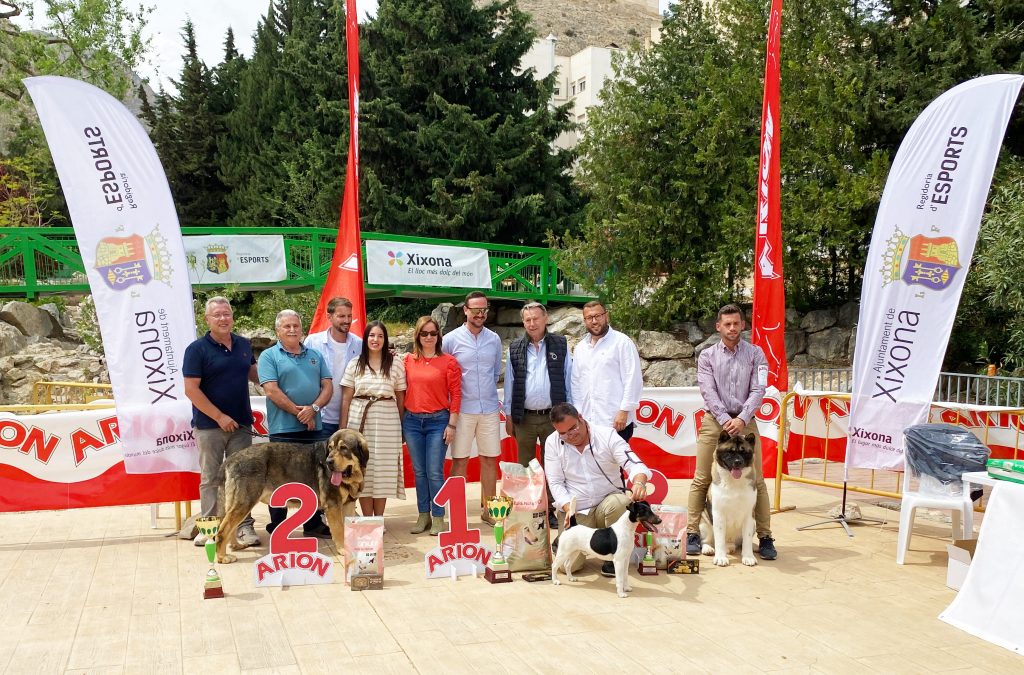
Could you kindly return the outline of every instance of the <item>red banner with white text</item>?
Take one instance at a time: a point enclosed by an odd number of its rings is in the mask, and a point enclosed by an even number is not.
[[[785,294],[783,272],[782,248],[780,157],[780,52],[782,0],[772,0],[768,27],[757,199],[752,329],[751,342],[762,348],[766,356],[769,370],[767,385],[781,391],[788,391],[788,375],[785,345]]]

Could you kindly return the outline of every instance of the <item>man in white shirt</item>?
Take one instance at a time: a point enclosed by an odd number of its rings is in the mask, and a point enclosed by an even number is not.
[[[331,371],[334,390],[330,401],[321,412],[323,436],[328,437],[339,429],[341,398],[340,384],[349,361],[360,354],[362,347],[362,339],[358,336],[350,333],[353,313],[353,303],[345,297],[334,297],[328,303],[327,310],[330,326],[327,330],[311,334],[306,337],[303,344],[309,348],[313,348],[321,354]]]
[[[591,301],[584,305],[582,316],[589,335],[576,345],[573,355],[572,382],[573,399],[586,419],[597,425],[611,427],[627,442],[633,435],[636,409],[639,404],[643,383],[639,353],[632,339],[610,327],[606,307],[599,301]]]
[[[647,482],[653,475],[613,428],[588,423],[571,403],[559,403],[551,408],[550,418],[555,431],[545,441],[545,469],[556,512],[563,514],[560,520],[563,529],[569,528],[571,516],[575,516],[576,523],[596,528],[609,527],[621,517],[630,502],[643,500],[647,493]],[[602,575],[614,577],[614,564],[608,560],[602,566]],[[574,572],[582,563],[582,557],[573,562]],[[576,513],[570,513],[571,502],[575,499]],[[626,480],[632,483],[631,488],[626,488]],[[623,471],[628,474],[625,481],[622,476]]]

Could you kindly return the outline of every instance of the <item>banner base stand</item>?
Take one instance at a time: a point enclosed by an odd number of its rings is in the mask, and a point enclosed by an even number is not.
[[[846,512],[848,485],[847,481],[843,481],[843,486],[842,501],[839,515],[823,520],[796,528],[797,532],[827,524],[834,523],[840,523],[850,538],[854,536],[849,524],[852,523],[866,523],[885,524],[887,521],[875,518],[867,517],[861,517],[854,519],[849,519],[845,516]],[[781,510],[791,510],[795,507],[789,507]]]

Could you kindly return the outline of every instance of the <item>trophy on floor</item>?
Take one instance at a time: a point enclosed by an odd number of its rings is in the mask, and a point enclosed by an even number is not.
[[[646,576],[654,576],[658,574],[655,560],[653,556],[654,534],[650,531],[645,531],[645,544],[646,548],[644,557],[639,564],[639,574]]]
[[[223,598],[224,594],[220,578],[214,566],[216,555],[216,537],[220,523],[220,518],[215,516],[198,517],[195,522],[201,534],[206,537],[205,548],[206,555],[210,564],[210,568],[207,572],[204,587],[203,599],[218,598]]]
[[[495,520],[494,531],[496,546],[495,552],[485,569],[485,579],[491,583],[506,583],[512,581],[511,573],[502,551],[505,521],[512,510],[513,500],[507,496],[496,496],[487,499],[486,504],[487,513]]]

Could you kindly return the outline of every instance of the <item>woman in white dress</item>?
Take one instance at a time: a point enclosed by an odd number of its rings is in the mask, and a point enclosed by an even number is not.
[[[388,336],[386,326],[378,320],[368,323],[363,335],[363,343],[361,355],[349,362],[341,383],[343,397],[339,426],[360,431],[368,442],[370,457],[365,473],[365,483],[359,499],[361,512],[365,516],[383,516],[387,498],[405,498],[402,462],[402,430],[401,423],[406,385],[404,365],[401,359],[394,359],[388,347]]]

